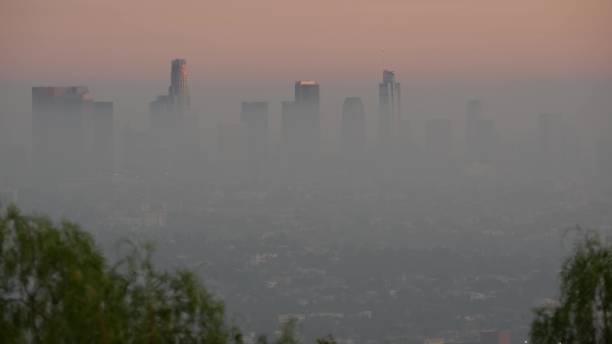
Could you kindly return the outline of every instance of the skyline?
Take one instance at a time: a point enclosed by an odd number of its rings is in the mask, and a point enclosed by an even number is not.
[[[495,3],[478,0],[468,0],[450,5],[439,1],[415,1],[410,3],[387,0],[374,3],[366,1],[315,1],[297,8],[292,1],[267,0],[254,3],[241,1],[203,3],[189,0],[171,4],[130,1],[124,3],[93,0],[82,2],[59,0],[51,4],[37,0],[9,1],[2,3],[0,45],[5,53],[0,57],[0,78],[6,81],[36,81],[73,84],[88,79],[113,80],[157,80],[163,77],[161,65],[174,56],[184,56],[189,59],[194,82],[205,80],[221,81],[268,82],[306,78],[354,81],[371,79],[382,69],[391,66],[398,74],[415,78],[482,79],[486,80],[531,77],[570,78],[596,76],[612,77],[612,48],[607,40],[612,31],[612,3],[605,0],[569,1],[522,1]]]
[[[0,304],[8,306],[0,324],[19,339],[70,341],[97,336],[112,342],[149,341],[213,341],[217,344],[319,343],[332,344],[518,344],[542,342],[533,334],[557,331],[543,328],[549,313],[555,325],[600,318],[588,305],[602,305],[604,285],[591,282],[584,291],[565,290],[568,282],[600,276],[603,252],[593,251],[599,233],[602,246],[612,237],[612,0],[0,0],[0,235],[12,241],[0,248],[11,257],[1,268],[19,267],[0,279]],[[595,255],[594,268],[567,279],[568,253],[580,264],[586,251]]]

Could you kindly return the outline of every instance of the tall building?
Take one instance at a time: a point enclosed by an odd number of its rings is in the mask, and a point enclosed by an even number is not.
[[[186,125],[184,115],[190,113],[190,98],[188,84],[188,77],[186,59],[175,59],[171,61],[171,69],[170,84],[167,95],[158,95],[155,100],[149,103],[150,119],[150,125],[151,129],[159,134],[170,129],[174,129]]]
[[[33,170],[38,175],[34,176],[39,179],[73,178],[81,175],[84,171],[83,161],[86,153],[86,128],[87,118],[90,113],[92,102],[92,97],[87,87],[76,86],[72,87],[32,87],[32,161],[34,166]]]
[[[361,157],[365,154],[366,142],[366,123],[364,106],[360,97],[349,97],[345,99],[343,106],[341,129],[341,149],[344,156],[350,158],[357,158]]]
[[[400,83],[397,82],[393,71],[385,70],[384,69],[382,82],[379,85],[379,118],[378,139],[380,144],[387,145],[392,142],[400,135],[399,131],[401,126],[401,90]]]
[[[174,59],[171,63],[171,83],[168,93],[172,103],[172,111],[181,114],[190,111],[190,99],[187,79],[188,77],[186,59]]]
[[[300,159],[307,155],[312,156],[318,152],[320,141],[320,115],[319,84],[314,81],[297,81],[295,84],[295,89],[294,101],[282,102],[282,125],[285,150],[291,155],[298,155]]]
[[[241,113],[240,120],[242,125],[245,129],[246,138],[248,147],[248,154],[250,159],[261,159],[266,157],[268,150],[268,121],[269,111],[267,102],[243,102],[241,105]]]
[[[92,163],[93,172],[96,174],[108,175],[114,171],[114,143],[115,139],[114,130],[114,106],[113,102],[107,102],[97,101],[93,103],[93,110],[91,119],[92,133],[92,148],[90,156]]]
[[[294,87],[295,97],[295,102],[301,105],[305,106],[309,106],[313,108],[313,111],[319,111],[319,85],[316,81],[308,80],[301,80],[296,82]]]

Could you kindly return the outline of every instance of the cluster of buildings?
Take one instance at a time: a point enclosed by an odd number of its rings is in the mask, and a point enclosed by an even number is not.
[[[86,87],[32,87],[32,163],[34,175],[64,179],[73,179],[84,176],[107,175],[117,170],[115,123],[113,102],[95,101]],[[265,101],[242,102],[239,124],[220,124],[217,129],[218,143],[216,153],[218,160],[241,163],[237,167],[251,166],[251,170],[260,170],[275,158],[296,170],[304,169],[322,156],[320,89],[318,82],[310,80],[299,80],[294,84],[294,99],[281,103],[281,139],[278,146],[270,147],[270,105]],[[450,117],[431,118],[426,121],[422,145],[415,149],[414,140],[410,135],[410,126],[402,108],[401,87],[393,71],[384,70],[378,88],[378,128],[376,140],[371,145],[367,137],[366,114],[362,98],[350,96],[343,101],[338,157],[345,161],[399,160],[405,163],[406,152],[418,151],[423,160],[435,167],[447,168],[458,155]],[[149,171],[160,170],[167,172],[180,167],[196,171],[212,150],[202,148],[198,117],[191,108],[187,64],[185,59],[176,59],[171,62],[170,84],[167,94],[157,96],[149,105],[149,129],[146,135],[130,135],[121,142],[123,151],[122,170],[132,170],[137,174],[145,174]],[[465,139],[461,153],[466,164],[490,164],[496,160],[500,151],[500,136],[493,119],[485,117],[481,101],[474,99],[468,101],[465,117]],[[575,132],[560,115],[541,114],[537,121],[538,152],[549,159],[554,169],[562,169],[562,165],[554,164],[579,155]],[[612,170],[612,159],[607,146],[610,140],[601,139],[598,147],[597,162],[602,175]]]
[[[112,173],[114,156],[114,106],[112,102],[104,101],[95,101],[88,88],[81,86],[72,87],[32,87],[32,171],[35,178],[43,178],[53,180],[57,178],[78,178],[85,173],[102,174]]]

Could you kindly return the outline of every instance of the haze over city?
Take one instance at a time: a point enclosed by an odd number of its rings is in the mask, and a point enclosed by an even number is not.
[[[192,268],[207,288],[226,302],[228,317],[241,328],[248,343],[262,333],[272,333],[289,319],[296,319],[303,343],[331,333],[339,343],[525,343],[535,307],[557,303],[557,271],[583,229],[609,236],[612,232],[612,4],[609,0],[505,1],[465,0],[192,1],[2,0],[0,10],[0,205],[15,204],[27,212],[47,214],[54,220],[72,219],[93,235],[106,256],[118,260],[117,241],[155,242],[155,263],[165,269]]]

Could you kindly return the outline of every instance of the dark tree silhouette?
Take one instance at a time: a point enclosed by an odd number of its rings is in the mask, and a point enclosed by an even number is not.
[[[586,238],[576,247],[573,255],[564,262],[560,277],[561,283],[559,304],[555,306],[542,307],[535,310],[535,319],[531,326],[531,342],[535,344],[567,344],[576,343],[589,344],[612,343],[612,244],[603,242],[597,234],[587,234]]]
[[[215,344],[241,342],[240,332],[225,323],[223,304],[210,295],[194,275],[187,271],[168,273],[155,270],[150,259],[151,249],[135,250],[113,267],[109,266],[89,235],[68,221],[55,226],[48,218],[22,215],[16,207],[10,207],[0,213],[0,332],[4,343],[74,343],[89,342],[112,343],[160,343],[175,342]]]
[[[0,211],[0,337],[3,343],[171,343],[242,344],[242,336],[238,328],[226,324],[223,303],[210,295],[192,272],[183,269],[173,273],[156,270],[151,261],[152,245],[135,245],[127,240],[129,251],[118,263],[110,266],[90,235],[71,222],[63,222],[57,226],[46,217],[23,215],[14,205]],[[292,319],[281,326],[279,335],[274,344],[298,344],[297,321]],[[266,336],[259,336],[257,343],[264,344],[268,342]],[[317,340],[317,343],[335,343],[332,338]]]

